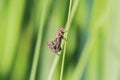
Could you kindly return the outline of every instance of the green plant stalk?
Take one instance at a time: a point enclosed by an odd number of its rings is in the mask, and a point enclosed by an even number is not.
[[[52,80],[52,77],[57,64],[59,59],[59,58],[58,54],[55,58],[50,71],[48,78],[48,80]]]
[[[80,1],[81,0],[75,0],[72,7],[73,7],[71,11],[71,21],[73,20],[75,13],[77,9],[78,5]],[[67,28],[65,29],[67,29],[71,28],[69,27]],[[70,22],[70,23],[71,23],[72,22]]]
[[[63,72],[64,68],[65,56],[66,47],[66,43],[65,41],[64,48],[62,60],[61,70],[60,79],[61,80],[63,79]]]
[[[67,35],[69,31],[71,22],[71,10],[72,4],[72,0],[70,0],[69,7],[68,17],[67,22],[65,28],[66,31],[68,31],[66,35],[66,39],[67,39]],[[64,42],[65,44],[64,43],[64,48],[62,60],[61,71],[60,76],[60,80],[62,80],[63,76],[64,65],[65,59],[66,46],[66,42]]]
[[[66,40],[69,32],[69,31],[71,23],[76,11],[79,1],[80,0],[77,0],[74,2],[72,10],[71,11],[72,0],[70,0],[70,3],[68,16],[68,20],[66,24],[65,30],[68,31],[66,35]],[[61,69],[60,80],[62,80],[63,76],[63,72],[65,59],[66,47],[66,43],[65,41],[64,48],[63,55]]]
[[[72,19],[73,19],[75,12],[77,8],[78,4],[80,0],[76,0],[73,5],[73,7],[71,11],[71,16],[67,18],[72,18],[67,20],[69,20],[71,20],[67,22],[66,25],[65,30],[68,31],[69,31]],[[59,58],[60,57],[56,56],[52,65],[52,67],[49,74],[48,79],[48,80],[52,80],[52,76],[53,74],[59,59]],[[64,41],[62,44],[62,48],[64,43]],[[69,16],[69,11],[68,14]],[[67,23],[69,22],[69,24]],[[69,8],[70,8],[70,7],[69,6]],[[67,26],[68,26],[68,27],[67,28]],[[68,32],[67,31],[67,33],[68,33]],[[67,39],[67,36],[66,37]],[[66,43],[65,42],[65,44],[66,44]],[[61,53],[60,52],[60,54],[61,54]]]
[[[54,62],[53,62],[51,70],[50,70],[49,76],[48,76],[48,80],[52,80],[52,76],[58,62],[59,59],[59,57],[57,56],[55,57]],[[69,5],[68,20],[66,24],[66,26],[68,26],[68,22],[70,22],[70,19],[69,18],[70,18],[70,12],[71,12],[71,4],[72,4],[72,0],[70,0],[70,5]],[[62,79],[62,72],[60,77],[60,80]],[[62,70],[63,70],[63,67],[62,67]],[[63,55],[64,57],[65,55]],[[63,46],[63,44],[62,45]],[[63,64],[65,64],[63,63]],[[61,54],[61,53],[60,53]],[[64,58],[63,58],[64,59]],[[63,65],[62,65],[63,66]]]
[[[33,61],[32,67],[30,75],[30,79],[29,77],[30,80],[35,80],[36,73],[38,61],[39,59],[39,54],[41,47],[42,36],[44,23],[45,19],[45,10],[46,4],[46,0],[44,0],[43,3],[42,11],[40,12],[42,12],[41,15],[40,23],[38,36],[36,45],[35,50]]]

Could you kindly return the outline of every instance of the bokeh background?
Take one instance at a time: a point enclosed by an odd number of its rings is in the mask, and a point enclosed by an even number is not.
[[[60,80],[116,80],[120,80],[120,0],[0,0],[0,80]],[[51,41],[55,38],[58,28],[62,26],[66,29],[66,25],[69,20],[71,22],[68,22],[69,26],[68,32],[64,33],[67,35],[66,48],[62,46],[62,50],[59,57],[49,49],[46,42]],[[64,52],[65,58],[61,56]],[[62,65],[64,66],[62,71]],[[67,14],[70,13],[70,15]],[[70,6],[71,3],[71,8]]]

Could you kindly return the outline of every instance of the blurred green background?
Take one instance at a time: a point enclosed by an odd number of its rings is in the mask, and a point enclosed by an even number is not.
[[[120,22],[120,0],[0,0],[0,80],[120,80]],[[58,29],[61,26],[68,30],[66,33],[67,36],[66,47],[62,46],[62,50],[59,57],[55,53],[51,52],[47,45],[47,42],[54,40]],[[61,56],[65,53],[65,57]]]

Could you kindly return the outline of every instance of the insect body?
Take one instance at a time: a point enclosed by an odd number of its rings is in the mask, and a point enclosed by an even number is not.
[[[61,50],[61,45],[62,39],[65,39],[63,35],[64,35],[65,31],[64,32],[64,28],[61,27],[61,29],[60,27],[57,33],[56,37],[54,41],[50,41],[48,42],[48,46],[50,49],[52,51],[59,55],[58,52],[62,51]]]

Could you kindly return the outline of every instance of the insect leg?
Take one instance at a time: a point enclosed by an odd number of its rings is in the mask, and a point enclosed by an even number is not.
[[[64,39],[66,42],[67,40],[67,39],[63,37],[61,38]]]
[[[61,55],[57,52],[54,53],[57,54],[59,56]]]

